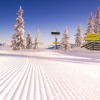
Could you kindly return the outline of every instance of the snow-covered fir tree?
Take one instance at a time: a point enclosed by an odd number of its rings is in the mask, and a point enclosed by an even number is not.
[[[61,44],[61,50],[62,50],[66,51],[71,49],[71,46],[69,42],[70,36],[69,38],[69,33],[67,27],[66,27],[64,31],[63,37],[60,44]]]
[[[100,6],[97,10],[95,21],[95,26],[94,24],[95,31],[94,29],[95,33],[99,33],[100,35]]]
[[[80,24],[77,29],[77,32],[75,36],[75,47],[81,47],[82,45],[83,38],[82,37],[82,29]]]
[[[12,46],[14,50],[21,50],[19,49],[24,48],[25,50],[26,46],[26,39],[24,37],[24,25],[23,12],[22,8],[20,5],[20,9],[19,9],[17,14],[18,16],[16,19],[15,32],[13,36],[12,37],[13,41],[12,39],[12,43],[11,48]]]
[[[41,43],[40,40],[40,33],[39,28],[35,36],[34,44],[32,45],[34,45],[34,49],[38,49]]]
[[[92,15],[92,12],[91,12],[88,20],[86,33],[85,35],[87,35],[89,33],[94,33],[94,19]]]
[[[27,49],[32,49],[33,45],[32,41],[32,37],[29,31],[26,38],[26,43],[27,47],[26,45]]]

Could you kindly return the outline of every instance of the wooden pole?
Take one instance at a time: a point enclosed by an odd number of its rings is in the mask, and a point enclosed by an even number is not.
[[[56,45],[57,39],[55,34],[55,49],[57,49],[57,43]]]

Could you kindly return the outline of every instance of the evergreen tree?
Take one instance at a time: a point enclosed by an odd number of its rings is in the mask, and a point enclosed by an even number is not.
[[[69,34],[67,28],[65,28],[62,40],[61,41],[61,50],[68,51],[66,50],[70,50],[71,47],[69,41],[69,37],[70,39]]]
[[[89,33],[94,33],[94,19],[92,15],[92,13],[91,11],[88,21],[87,26],[86,35]]]
[[[75,47],[81,47],[82,45],[83,38],[82,37],[82,30],[81,25],[79,25],[77,31],[76,35],[75,36]]]
[[[28,46],[25,46],[29,49],[32,49],[33,45],[32,41],[32,37],[30,33],[30,31],[27,35],[26,40],[26,45]]]
[[[100,34],[100,6],[97,10],[95,21],[95,27],[94,25],[95,30],[95,34],[96,33]]]
[[[34,44],[34,49],[38,49],[40,45],[40,33],[39,28],[38,30],[35,37]]]
[[[24,37],[24,25],[23,12],[22,8],[20,5],[20,9],[19,9],[17,14],[18,16],[16,19],[15,31],[16,31],[12,37],[13,38],[11,48],[12,46],[14,50],[20,50],[22,48],[26,48],[26,39]]]

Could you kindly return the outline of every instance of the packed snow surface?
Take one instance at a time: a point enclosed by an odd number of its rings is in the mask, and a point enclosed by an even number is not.
[[[100,100],[100,52],[80,50],[75,49],[75,50],[64,52],[52,50],[28,51],[23,51],[25,50],[20,51],[4,50],[0,50],[0,100]]]

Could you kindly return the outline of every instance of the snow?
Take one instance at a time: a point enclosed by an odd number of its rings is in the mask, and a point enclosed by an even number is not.
[[[100,100],[100,51],[88,51],[84,49],[75,48],[75,49],[66,52],[62,52],[59,50],[37,50],[39,51],[32,50],[28,51],[26,50],[14,51],[7,49],[8,50],[0,49],[0,100]]]

